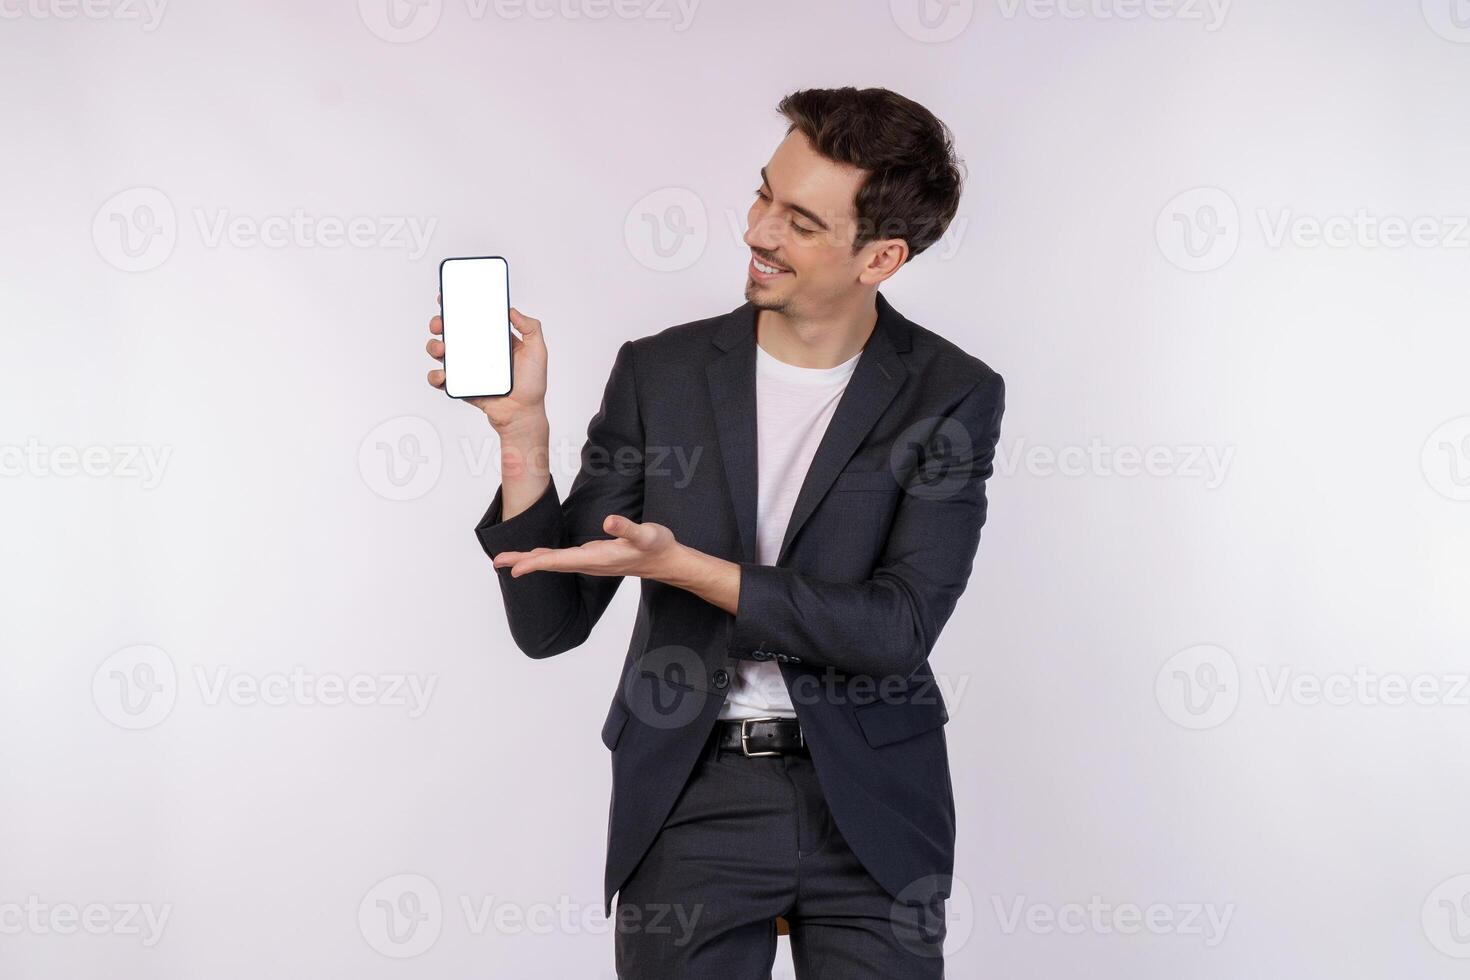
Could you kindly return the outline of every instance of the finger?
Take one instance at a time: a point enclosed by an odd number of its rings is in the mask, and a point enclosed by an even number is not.
[[[443,331],[443,325],[442,316],[436,315],[429,320],[429,330],[431,334],[438,335],[442,335]]]
[[[442,361],[444,356],[444,344],[442,340],[431,338],[426,342],[426,351],[434,358]]]
[[[519,561],[554,550],[544,547],[540,547],[528,552],[524,551],[503,551],[495,555],[492,561],[493,567],[507,567]]]
[[[542,565],[536,559],[526,558],[510,567],[511,578],[519,578],[536,571],[553,570]]]
[[[632,521],[625,517],[616,514],[607,516],[603,523],[603,527],[606,532],[628,541],[636,546],[643,547],[650,545],[657,532],[653,527]]]
[[[603,530],[618,537],[631,540],[631,535],[636,525],[626,518],[616,514],[606,516],[603,522]]]
[[[443,388],[445,383],[445,372],[441,369],[432,369],[427,374],[427,379],[429,384],[436,388]]]
[[[534,346],[539,345],[544,345],[544,338],[540,321],[522,313],[517,309],[511,306],[510,311],[511,322],[521,334],[523,340]]]
[[[576,549],[556,549],[543,551],[539,554],[534,553],[514,563],[511,567],[512,578],[518,578],[533,571],[576,571],[581,570],[577,560]]]

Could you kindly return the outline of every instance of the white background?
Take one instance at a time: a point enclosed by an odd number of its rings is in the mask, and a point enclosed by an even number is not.
[[[442,256],[501,253],[511,261],[513,302],[546,325],[553,443],[573,459],[621,342],[740,304],[746,253],[738,239],[758,171],[782,135],[778,98],[803,85],[885,85],[923,102],[951,125],[971,175],[955,227],[884,291],[901,312],[972,351],[1007,377],[1008,404],[990,517],[970,587],[932,657],[949,690],[962,893],[950,912],[952,977],[1439,979],[1463,976],[1470,951],[1467,658],[1470,524],[1470,232],[1470,25],[1460,0],[1244,0],[1215,11],[1196,0],[949,3],[867,2],[476,6],[465,0],[320,4],[2,0],[0,233],[0,496],[0,973],[9,978],[612,977],[612,941],[600,911],[609,763],[597,737],[631,626],[635,589],[627,584],[588,644],[551,662],[530,662],[511,645],[492,572],[471,531],[498,482],[484,418],[426,387],[423,345]],[[386,935],[379,899],[424,912],[417,932]],[[169,914],[156,943],[125,917],[129,903]],[[408,676],[433,688],[417,707],[392,685]],[[1393,223],[1422,219],[1419,242],[1394,246]],[[368,704],[315,703],[354,682]],[[1154,909],[1159,928],[1136,927],[1127,906]],[[66,924],[92,905],[99,936]]]

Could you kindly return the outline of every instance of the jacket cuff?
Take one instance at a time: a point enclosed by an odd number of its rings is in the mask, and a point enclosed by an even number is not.
[[[474,529],[483,550],[491,558],[503,551],[528,551],[538,547],[562,547],[562,506],[553,478],[543,493],[531,506],[508,520],[502,521],[503,503],[503,488],[498,488],[489,508]]]
[[[730,634],[728,653],[733,658],[747,660],[760,660],[773,659],[772,641],[768,634],[771,621],[769,610],[775,608],[774,599],[785,589],[780,582],[781,569],[776,566],[753,563],[740,563],[740,586],[736,612]]]

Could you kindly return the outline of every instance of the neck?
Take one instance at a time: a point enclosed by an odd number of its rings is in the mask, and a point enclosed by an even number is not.
[[[808,317],[764,309],[758,311],[756,323],[757,343],[768,353],[787,364],[808,368],[829,368],[844,363],[862,350],[877,324],[876,291],[865,291],[844,306],[825,310],[818,316]]]

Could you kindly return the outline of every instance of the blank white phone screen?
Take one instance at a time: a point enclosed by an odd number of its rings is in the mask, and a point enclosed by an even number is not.
[[[453,397],[466,397],[509,394],[511,386],[508,265],[502,257],[445,259],[441,267],[441,291],[445,352],[446,392]]]

